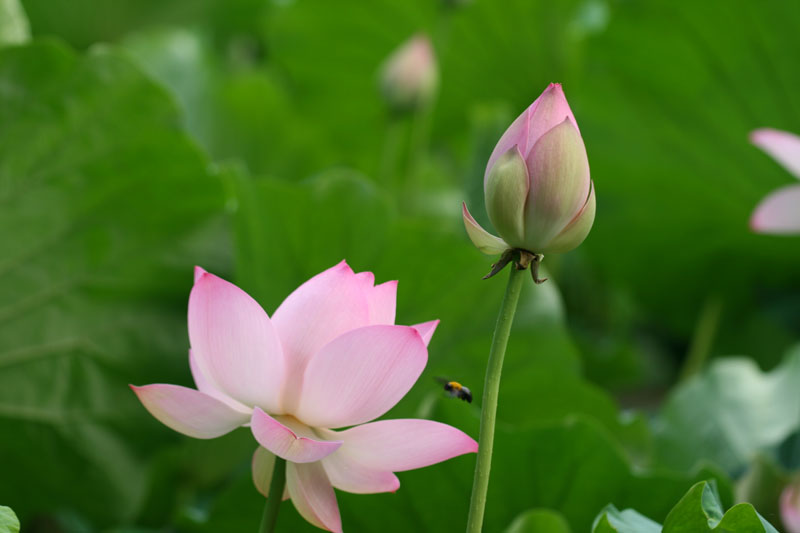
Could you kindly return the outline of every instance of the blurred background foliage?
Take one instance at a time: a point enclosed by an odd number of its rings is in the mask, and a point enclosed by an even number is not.
[[[185,310],[195,263],[232,280],[255,296],[270,314],[295,285],[342,259],[382,280],[399,279],[398,323],[442,319],[430,348],[429,366],[413,390],[388,416],[429,416],[477,434],[482,375],[504,281],[480,281],[492,261],[471,247],[460,223],[461,200],[485,223],[481,185],[486,159],[503,130],[552,80],[562,82],[586,143],[599,203],[594,229],[580,249],[545,261],[549,282],[525,288],[506,362],[486,531],[587,531],[606,505],[633,509],[659,523],[696,481],[715,479],[724,508],[746,499],[778,527],[776,494],[800,463],[800,368],[795,344],[800,336],[800,240],[751,234],[746,221],[760,197],[792,178],[746,140],[750,130],[766,126],[800,132],[799,2],[768,1],[505,0],[443,1],[155,0],[0,0],[0,351],[0,503],[15,509],[26,531],[209,532],[255,530],[263,501],[252,486],[248,464],[255,445],[246,429],[212,441],[196,441],[173,433],[150,418],[125,385],[157,382],[189,384]],[[474,457],[402,474],[398,493],[363,496],[338,493],[345,527],[349,532],[459,529],[466,516]],[[377,69],[392,50],[419,31],[432,37],[442,80],[434,105],[406,115],[390,111],[377,89]],[[458,378],[476,393],[473,405],[445,399],[433,376]],[[286,505],[278,526],[287,531],[313,531]]]

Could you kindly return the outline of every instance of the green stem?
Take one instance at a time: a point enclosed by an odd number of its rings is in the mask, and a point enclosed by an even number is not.
[[[380,164],[379,175],[385,187],[393,190],[397,188],[398,164],[398,160],[402,145],[403,123],[397,116],[391,115],[388,120]]]
[[[680,381],[684,381],[690,377],[702,371],[710,354],[719,324],[722,311],[722,299],[717,296],[710,296],[704,305],[691,340],[690,346],[681,372]]]
[[[482,529],[490,472],[499,390],[503,361],[522,285],[526,272],[517,269],[513,263],[510,267],[510,276],[496,325],[487,367],[483,395],[478,451],[467,528],[467,533],[479,533]]]
[[[433,108],[435,103],[435,96],[433,96],[431,101],[422,105],[415,110],[412,117],[411,130],[411,135],[408,154],[407,171],[408,178],[405,184],[405,189],[412,192],[418,190],[419,181],[420,175],[428,149]]]
[[[286,460],[276,456],[274,465],[267,499],[262,517],[259,533],[272,533],[275,529],[278,513],[284,490],[286,477]]]

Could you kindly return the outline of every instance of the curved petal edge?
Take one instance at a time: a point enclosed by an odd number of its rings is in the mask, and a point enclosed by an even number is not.
[[[440,321],[441,320],[435,319],[437,320],[428,321],[410,326],[415,329],[420,335],[422,339],[426,346],[428,346],[437,327]]]
[[[750,137],[751,143],[758,147],[770,156],[788,171],[796,177],[800,179],[800,137],[790,132],[768,128],[761,128],[751,132]]]
[[[489,233],[478,224],[469,212],[465,203],[462,203],[462,215],[466,231],[473,244],[483,253],[489,255],[494,255],[502,253],[510,247],[504,240]]]

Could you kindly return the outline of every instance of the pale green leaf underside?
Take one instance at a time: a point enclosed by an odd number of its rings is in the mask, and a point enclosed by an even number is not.
[[[18,0],[0,0],[0,46],[11,44],[19,44],[27,42],[30,38],[30,29],[27,17],[21,5]]]
[[[0,533],[19,533],[20,529],[20,523],[15,513],[11,508],[4,506],[0,506]]]

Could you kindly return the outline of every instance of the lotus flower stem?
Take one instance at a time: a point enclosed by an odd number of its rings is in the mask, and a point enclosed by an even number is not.
[[[427,104],[416,109],[412,117],[408,156],[408,172],[410,183],[405,184],[407,190],[414,190],[419,184],[418,182],[425,157],[429,147],[431,122],[435,101],[435,95],[433,95]]]
[[[387,188],[394,190],[397,187],[398,163],[402,146],[403,128],[403,123],[395,114],[389,116],[379,169],[381,179]]]
[[[467,533],[479,533],[482,528],[489,481],[499,390],[503,361],[524,277],[525,272],[512,266],[508,283],[497,321],[488,362],[483,394],[478,451],[467,528]]]
[[[274,531],[280,506],[285,488],[286,480],[286,460],[276,456],[267,498],[262,518],[259,533],[271,533]]]

